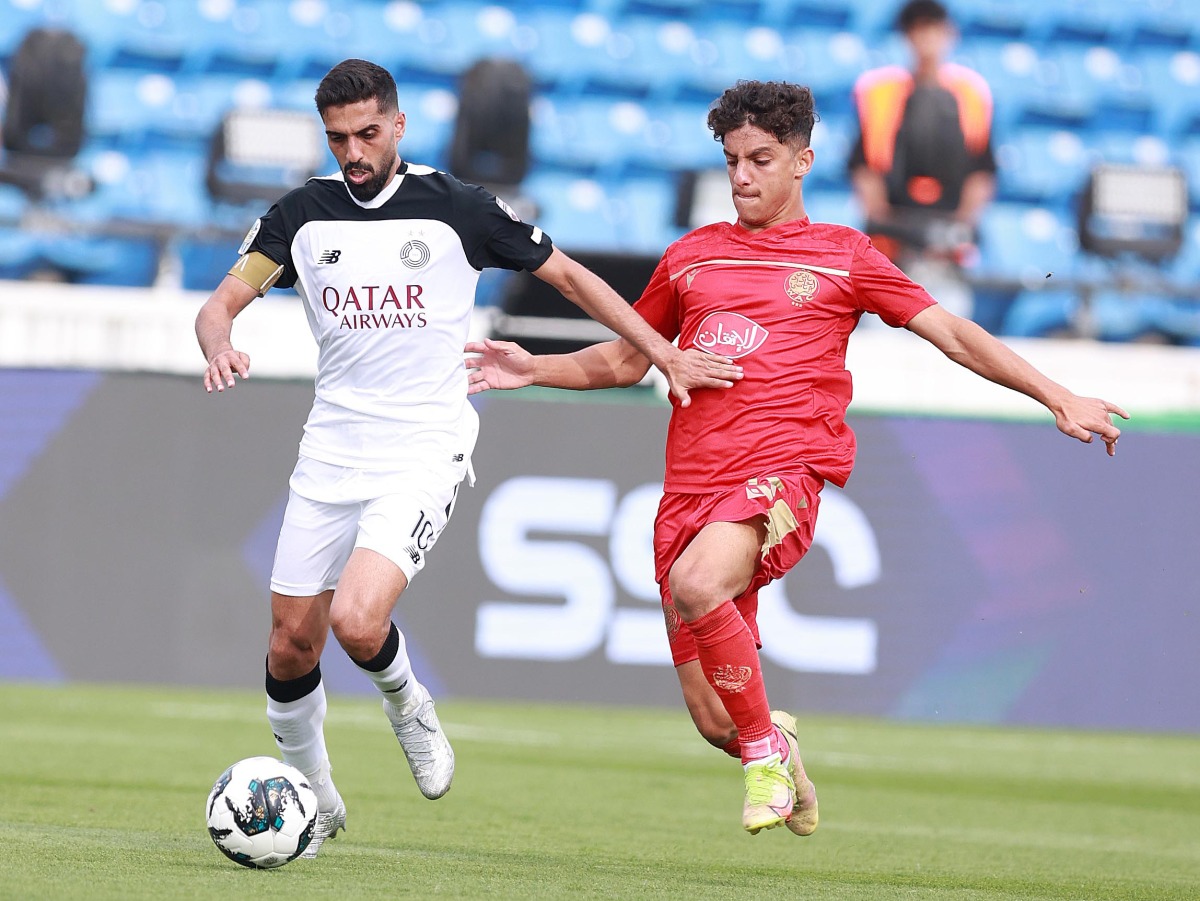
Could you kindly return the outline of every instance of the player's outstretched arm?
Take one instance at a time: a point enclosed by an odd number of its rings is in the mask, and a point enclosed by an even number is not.
[[[907,327],[936,346],[952,360],[989,380],[1022,393],[1040,402],[1052,412],[1060,432],[1089,444],[1096,434],[1102,439],[1110,456],[1114,455],[1120,431],[1112,422],[1111,413],[1128,420],[1129,415],[1117,405],[1102,399],[1078,396],[1047,377],[1000,341],[973,322],[954,315],[936,305],[923,310],[910,320]]]
[[[554,355],[533,355],[516,343],[490,339],[466,344],[464,365],[468,372],[468,394],[475,394],[492,389],[513,389],[531,385],[576,390],[630,386],[641,381],[651,364],[632,344],[623,338],[586,347],[570,354]],[[730,388],[743,377],[742,369],[730,359],[692,349],[682,352],[679,369],[681,382],[690,389],[707,387]]]
[[[552,286],[595,319],[615,331],[666,377],[672,393],[684,407],[690,405],[689,391],[693,388],[708,386],[722,374],[722,368],[733,364],[726,358],[710,355],[708,363],[702,363],[686,354],[664,338],[634,311],[626,301],[598,276],[556,248],[548,259],[534,274]]]
[[[548,355],[533,355],[516,343],[488,338],[481,342],[470,342],[465,347],[466,356],[464,364],[468,372],[469,395],[492,389],[514,389],[532,385],[577,390],[628,386],[637,383],[648,371],[650,364],[629,342],[619,339],[590,346],[570,354]]]
[[[214,390],[220,392],[235,385],[234,373],[244,379],[249,377],[250,359],[248,355],[234,349],[231,343],[232,321],[258,294],[256,290],[233,276],[227,275],[201,308],[196,319],[195,328],[198,341],[207,363],[203,378],[205,390],[210,393]]]

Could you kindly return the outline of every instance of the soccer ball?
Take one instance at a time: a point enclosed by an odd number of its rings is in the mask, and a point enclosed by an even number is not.
[[[272,757],[261,756],[244,759],[232,765],[217,779],[208,797],[206,812],[208,831],[214,843],[228,858],[243,866],[262,869],[279,867],[297,858],[308,846],[312,838],[318,811],[317,799],[305,776],[298,769]]]

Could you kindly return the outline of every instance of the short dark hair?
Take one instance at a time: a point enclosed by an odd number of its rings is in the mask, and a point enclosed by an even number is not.
[[[810,144],[813,125],[818,119],[811,90],[807,87],[785,82],[743,81],[724,91],[709,111],[707,122],[716,140],[722,141],[726,134],[748,124],[771,134],[782,143],[799,140],[804,148]]]
[[[323,116],[326,110],[331,107],[348,105],[375,98],[380,112],[391,113],[399,110],[396,83],[387,70],[369,61],[358,59],[347,59],[334,66],[323,78],[317,88],[314,99],[319,113]]]
[[[937,0],[909,0],[898,12],[895,21],[895,29],[902,33],[906,33],[919,24],[948,22],[950,18],[947,8]]]

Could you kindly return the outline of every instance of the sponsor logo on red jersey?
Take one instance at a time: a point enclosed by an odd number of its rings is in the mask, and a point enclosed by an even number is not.
[[[693,343],[702,350],[727,356],[735,359],[751,353],[763,345],[769,334],[767,330],[747,317],[737,313],[722,311],[709,314],[699,325]]]

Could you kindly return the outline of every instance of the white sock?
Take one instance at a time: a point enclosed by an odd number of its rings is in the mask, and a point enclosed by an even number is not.
[[[397,646],[394,658],[377,669],[369,669],[356,662],[360,669],[371,679],[387,701],[398,710],[404,713],[411,712],[406,709],[414,704],[415,690],[419,683],[414,678],[403,635],[393,624],[392,628],[395,638],[390,635],[384,646],[386,649],[393,640]],[[379,661],[378,657],[369,663],[376,666]]]
[[[327,705],[323,684],[318,684],[316,689],[298,700],[289,702],[280,702],[268,696],[267,716],[283,760],[306,774],[317,797],[319,809],[332,811],[337,805],[338,793],[331,779],[331,769],[323,733],[323,726]]]

